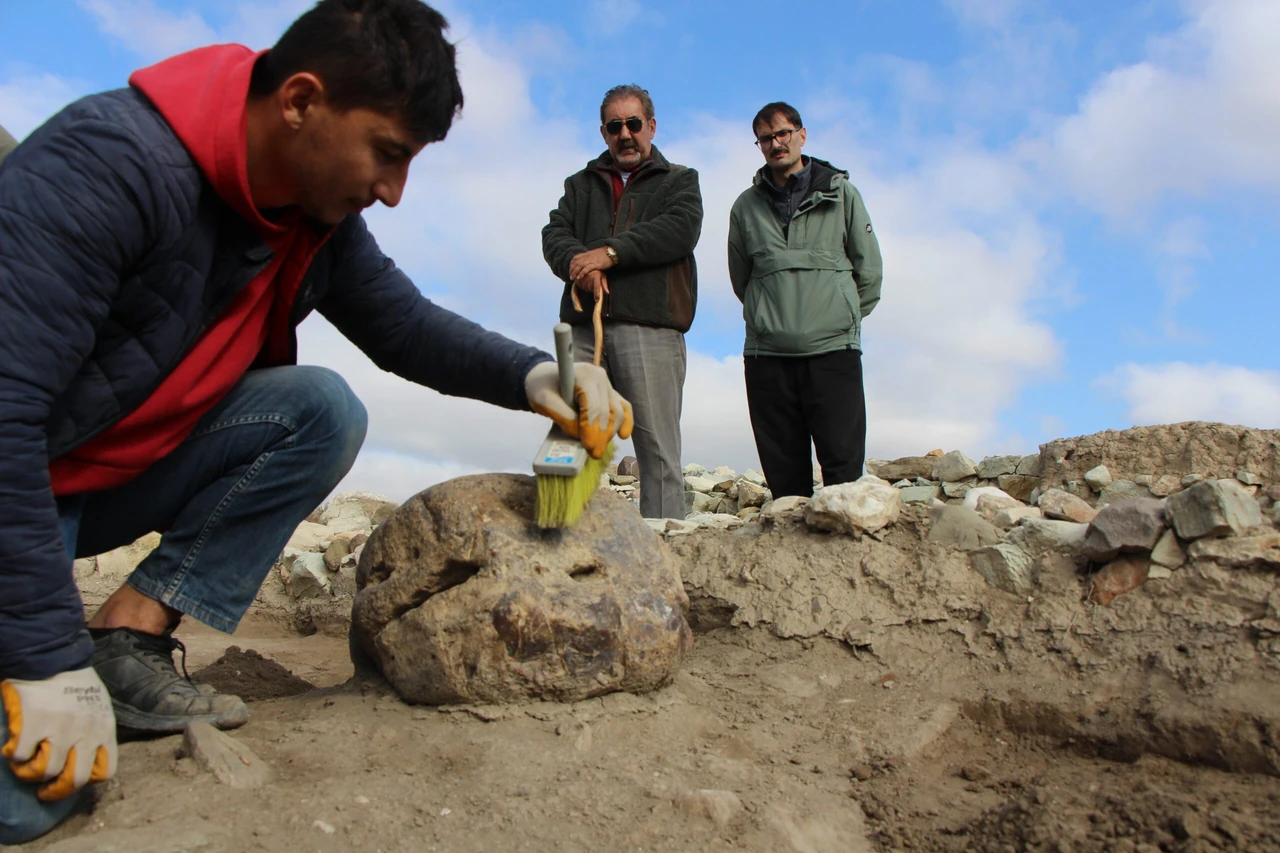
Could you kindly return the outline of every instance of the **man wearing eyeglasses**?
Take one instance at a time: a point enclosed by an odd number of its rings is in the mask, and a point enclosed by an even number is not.
[[[694,250],[700,234],[703,213],[697,171],[668,161],[652,143],[657,127],[649,92],[633,84],[610,88],[600,106],[601,132],[608,150],[565,180],[565,192],[542,232],[544,256],[553,273],[564,282],[559,318],[573,326],[575,359],[589,361],[595,352],[591,316],[595,300],[603,300],[604,338],[602,363],[617,391],[632,402],[634,414],[633,438],[640,471],[640,510],[645,517],[685,517],[680,425],[686,358],[684,335],[694,319],[697,295]]]
[[[865,453],[866,422],[861,361],[860,326],[880,299],[883,260],[863,199],[845,172],[824,161],[801,154],[807,138],[799,113],[785,102],[773,102],[762,108],[751,124],[765,163],[731,209],[728,245],[730,280],[742,305],[746,328],[744,363],[749,411],[761,464],[774,497],[812,494],[811,442],[816,451],[825,486],[851,481],[861,476]]]

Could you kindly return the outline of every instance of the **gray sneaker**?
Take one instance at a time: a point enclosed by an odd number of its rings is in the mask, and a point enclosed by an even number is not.
[[[139,732],[158,733],[180,733],[191,722],[207,722],[221,729],[235,728],[244,724],[248,717],[247,707],[239,697],[228,694],[218,694],[208,685],[195,685],[185,674],[185,647],[170,635],[154,635],[126,628],[115,629],[89,629],[94,643],[93,665],[112,698],[118,728]],[[183,675],[179,674],[173,662],[174,649],[183,650]]]

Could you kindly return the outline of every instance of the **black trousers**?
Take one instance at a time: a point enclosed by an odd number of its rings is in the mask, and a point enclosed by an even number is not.
[[[816,451],[825,486],[852,481],[861,476],[865,457],[866,416],[860,351],[843,350],[815,356],[794,357],[748,356],[744,357],[746,390],[752,427],[762,468],[774,498],[791,495],[810,496],[812,492],[811,442]]]

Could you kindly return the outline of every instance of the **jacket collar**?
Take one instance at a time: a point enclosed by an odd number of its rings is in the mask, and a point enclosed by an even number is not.
[[[834,166],[830,163],[820,159],[802,155],[802,162],[812,167],[812,174],[810,186],[810,195],[816,192],[828,192],[833,189],[837,180],[846,180],[850,177],[848,172]],[[762,166],[753,177],[753,185],[763,192],[767,194],[767,186],[771,181],[767,166]]]

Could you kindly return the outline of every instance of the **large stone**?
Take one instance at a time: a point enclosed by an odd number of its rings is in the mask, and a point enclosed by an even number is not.
[[[1041,454],[1031,454],[1022,457],[1018,465],[1015,473],[1020,476],[1028,476],[1033,477],[1039,480],[1042,472]]]
[[[810,528],[854,535],[877,531],[898,520],[902,506],[901,491],[880,478],[868,474],[851,483],[844,483],[823,488],[816,493],[805,508],[805,522]]]
[[[929,541],[958,548],[967,551],[993,545],[1001,540],[1001,531],[974,511],[961,506],[939,506],[930,510],[932,522],[927,537]]]
[[[1046,491],[1039,496],[1038,506],[1047,518],[1064,520],[1088,524],[1098,512],[1081,499],[1060,489],[1053,488]]]
[[[1105,465],[1099,465],[1087,471],[1083,476],[1086,483],[1096,492],[1100,492],[1106,487],[1112,484],[1113,480],[1112,475]]]
[[[686,515],[714,513],[718,507],[721,500],[719,495],[713,496],[707,493],[687,490],[684,494]]]
[[[762,518],[775,520],[786,517],[790,517],[802,513],[810,498],[796,495],[791,495],[771,500],[762,506],[761,513]]]
[[[1033,555],[1048,552],[1060,553],[1074,557],[1082,552],[1089,525],[1069,521],[1037,518],[1025,518],[1009,531],[1008,540],[1021,546],[1024,550]]]
[[[959,451],[952,451],[937,459],[931,473],[930,479],[941,482],[958,482],[976,475],[976,467],[973,461]]]
[[[209,723],[196,721],[189,724],[184,732],[181,754],[193,759],[200,767],[211,774],[219,782],[235,789],[254,789],[270,783],[274,777],[272,769],[255,754],[249,747],[217,729]]]
[[[1188,540],[1231,533],[1238,534],[1262,522],[1261,507],[1250,493],[1236,479],[1218,479],[1199,483],[1166,499],[1166,514],[1171,524],[1181,538]]]
[[[692,491],[710,494],[715,488],[719,481],[714,477],[703,475],[686,475],[684,478],[684,487],[686,491]]]
[[[992,546],[974,550],[971,555],[973,568],[991,585],[1006,592],[1017,593],[1027,592],[1033,585],[1033,558],[1015,542],[1002,542]]]
[[[1222,539],[1201,539],[1191,544],[1188,549],[1188,554],[1192,559],[1203,560],[1211,560],[1222,565],[1237,568],[1255,566],[1268,568],[1272,570],[1280,570],[1280,533],[1268,533],[1263,535],[1233,537]]]
[[[617,464],[617,474],[620,476],[626,476],[639,478],[639,473],[638,460],[633,456],[626,456]]]
[[[293,549],[297,551],[322,551],[326,550],[333,537],[334,531],[321,523],[309,521],[302,521],[287,542],[286,549]],[[323,510],[318,510],[312,515],[316,517]]]
[[[1144,557],[1125,557],[1109,563],[1091,577],[1088,592],[1088,599],[1099,605],[1108,606],[1118,596],[1134,590],[1146,582],[1150,567],[1150,561]]]
[[[1181,478],[1176,475],[1166,474],[1155,478],[1151,485],[1148,487],[1152,495],[1158,498],[1166,497],[1182,490],[1183,486]]]
[[[1032,493],[1039,483],[1039,477],[1017,474],[1000,475],[996,482],[999,488],[1016,499],[1025,503],[1030,503]]]
[[[947,497],[956,498],[963,498],[971,489],[975,488],[977,482],[976,478],[968,478],[964,480],[953,482],[944,482],[942,485],[943,492]]]
[[[1153,498],[1135,498],[1116,502],[1101,509],[1090,524],[1084,547],[1084,555],[1092,561],[1100,563],[1109,561],[1121,553],[1149,553],[1155,546],[1166,529],[1163,503]]]
[[[298,599],[315,597],[329,591],[330,581],[330,574],[324,558],[324,554],[315,552],[304,552],[287,556],[285,560],[287,573],[286,578],[286,590],[292,598]]]
[[[985,497],[991,499],[992,508],[997,504],[1001,504],[1000,508],[1006,508],[1020,505],[1021,502],[1006,493],[1001,489],[991,486],[981,486],[972,488],[965,493],[963,501],[964,506],[975,511],[979,510],[978,504],[980,499]]]
[[[1018,524],[1025,519],[1039,519],[1043,517],[1042,511],[1038,507],[1020,506],[1005,508],[998,510],[991,519],[992,523],[997,527],[1003,530],[1007,530]]]
[[[1015,475],[1022,457],[1019,455],[986,456],[976,467],[976,473],[979,478],[993,480],[1004,475]]]
[[[930,478],[935,465],[939,461],[935,457],[921,456],[909,456],[889,461],[867,461],[866,466],[867,472],[890,482],[902,479]]]
[[[765,488],[749,480],[744,476],[737,481],[737,494],[739,508],[760,507],[770,498],[770,492]]]
[[[1134,481],[1121,479],[1113,482],[1101,489],[1094,507],[1099,509],[1104,506],[1120,501],[1141,498],[1148,498],[1152,496],[1149,488]]]
[[[1151,553],[1151,560],[1153,564],[1172,569],[1177,569],[1184,565],[1187,559],[1185,551],[1181,546],[1174,531],[1167,528]]]
[[[937,499],[941,494],[941,489],[933,485],[914,485],[900,489],[900,496],[904,504],[927,504],[930,500]]]
[[[405,700],[424,703],[504,703],[534,699],[574,701],[617,691],[644,693],[667,683],[693,640],[686,618],[688,599],[667,550],[627,501],[608,490],[596,491],[578,524],[566,530],[542,531],[533,524],[536,491],[533,477],[495,474],[463,477],[430,488],[403,504],[365,544],[357,573],[358,592],[352,610],[352,637],[358,666],[376,665]]]
[[[744,480],[763,487],[767,485],[766,479],[763,473],[754,469],[749,469],[741,475],[740,479]]]

